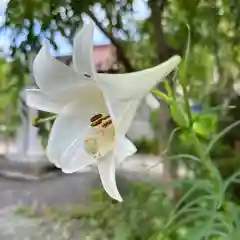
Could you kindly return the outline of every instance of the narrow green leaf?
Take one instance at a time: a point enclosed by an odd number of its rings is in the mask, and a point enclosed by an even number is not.
[[[215,136],[209,144],[205,152],[206,157],[210,152],[214,146],[220,139],[234,128],[238,126],[239,124],[240,126],[240,120],[239,120],[235,122],[224,129],[219,133]]]
[[[184,128],[189,126],[189,122],[187,113],[184,110],[182,106],[178,103],[174,101],[172,101],[170,107],[170,109],[171,115],[173,119],[176,123],[177,124],[181,127],[185,127]]]

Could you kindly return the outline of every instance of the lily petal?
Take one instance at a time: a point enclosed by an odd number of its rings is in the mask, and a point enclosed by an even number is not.
[[[33,65],[33,73],[36,83],[41,90],[45,93],[50,94],[48,95],[53,95],[57,92],[58,93],[67,89],[74,89],[88,80],[85,76],[76,72],[71,68],[56,59],[49,54],[47,43],[41,49],[34,60]]]
[[[122,134],[126,134],[131,126],[133,123],[134,125],[134,118],[136,114],[138,108],[141,101],[139,100],[131,100],[128,105],[125,109],[124,113],[123,113],[121,118],[119,118],[119,132]]]
[[[85,73],[90,75],[90,76],[94,77],[95,73],[94,74],[95,70],[93,59],[93,33],[95,25],[94,24],[92,20],[88,24],[84,24],[82,29],[79,30],[74,39],[73,46],[73,66],[75,70],[81,73]]]
[[[113,97],[117,99],[123,99],[127,100],[144,96],[158,83],[163,80],[166,76],[176,68],[180,62],[181,58],[178,56],[174,56],[157,66],[140,71],[131,73],[121,74],[99,74],[99,83],[107,96]]]
[[[115,166],[115,162],[114,158],[113,153],[107,153],[103,158],[99,159],[98,163],[98,167],[102,184],[105,190],[111,198],[116,199],[116,200],[121,202],[123,200],[118,190],[116,183]]]
[[[160,101],[158,101],[156,97],[151,93],[150,93],[146,96],[145,100],[147,105],[153,110],[155,110],[159,108],[160,106]]]
[[[54,113],[58,113],[60,112],[63,105],[53,100],[47,95],[43,93],[40,89],[26,89],[25,94],[26,92],[26,101],[28,106],[42,111],[50,112]]]
[[[116,141],[115,156],[118,163],[120,163],[128,157],[136,153],[137,149],[133,143],[127,138],[123,136],[119,137],[118,137]]]
[[[68,106],[64,108],[64,109],[57,118],[54,123],[49,136],[47,148],[47,153],[48,159],[58,167],[61,168],[60,161],[64,153],[71,144],[78,139],[80,135],[81,137],[81,132],[85,130],[87,127],[88,122],[87,122],[85,118],[84,120],[75,116],[74,116],[70,113],[68,113]]]
[[[89,126],[90,122],[89,121],[92,116],[99,113],[107,114],[107,109],[104,100],[100,91],[96,86],[91,85],[89,86],[85,86],[80,89],[79,98],[77,101],[71,102],[62,109],[54,123],[48,140],[47,153],[49,160],[61,167],[66,168],[62,158],[67,150],[76,143],[77,139],[83,138],[85,131]],[[68,163],[69,158],[65,156],[65,158]],[[76,169],[79,167],[77,165]]]
[[[94,163],[94,159],[84,151],[83,146],[83,139],[81,136],[80,138],[75,140],[70,147],[66,150],[61,159],[59,163],[59,167],[61,168],[64,173],[73,173],[78,171]]]
[[[117,130],[121,135],[125,135],[129,129],[135,116],[135,115],[140,103],[140,99],[126,101],[124,100],[119,100],[112,97],[105,97],[106,103],[110,112],[111,116],[112,116],[115,123],[115,126]]]

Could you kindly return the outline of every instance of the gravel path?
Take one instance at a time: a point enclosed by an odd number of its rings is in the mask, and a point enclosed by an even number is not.
[[[79,224],[73,221],[63,226],[58,223],[45,219],[37,218],[30,218],[19,215],[15,213],[15,209],[22,205],[27,205],[37,207],[49,205],[60,206],[64,207],[73,204],[86,203],[91,189],[99,185],[98,176],[94,173],[83,173],[79,174],[58,176],[54,178],[41,181],[25,181],[0,178],[0,240],[71,240],[85,239],[83,232]]]
[[[49,220],[40,218],[29,218],[17,215],[14,212],[14,208],[5,208],[0,211],[0,239],[3,240],[82,240],[86,239],[86,235],[82,229],[79,223],[72,221],[64,225],[59,223],[53,222]]]
[[[57,176],[53,178],[44,180],[36,181],[32,181],[16,180],[0,178],[0,209],[5,207],[14,205],[18,204],[39,205],[57,205],[74,204],[79,203],[86,202],[87,196],[91,188],[97,185],[98,176],[94,173],[84,173],[69,175],[65,175]]]
[[[51,205],[65,207],[74,204],[83,204],[88,202],[91,190],[94,188],[101,186],[98,173],[95,171],[90,170],[89,172],[85,172],[68,175],[59,174],[54,177],[43,180],[33,181],[20,180],[8,178],[0,177],[0,240],[73,240],[85,240],[86,239],[84,232],[79,225],[80,224],[73,221],[66,225],[62,226],[58,223],[52,222],[50,220],[38,218],[28,218],[23,216],[17,215],[14,210],[19,206],[24,205],[28,205],[36,207]],[[143,171],[147,172],[146,167],[144,163],[140,164],[131,160],[127,165],[122,166],[120,172],[117,176],[117,183],[120,183],[120,192],[123,192],[125,186],[124,182],[126,178],[131,179],[143,179]],[[151,170],[148,174],[152,175]]]

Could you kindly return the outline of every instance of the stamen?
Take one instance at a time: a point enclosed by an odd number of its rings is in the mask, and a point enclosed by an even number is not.
[[[102,119],[100,119],[92,123],[91,124],[92,127],[95,127],[101,124],[102,123]]]
[[[102,124],[102,127],[107,128],[108,126],[112,124],[112,120],[108,120],[108,121]]]
[[[110,116],[108,115],[104,116],[101,114],[98,114],[94,115],[94,116],[90,118],[91,123],[91,127],[95,127],[99,125],[104,121],[110,118]],[[113,122],[110,120],[107,121],[107,122],[102,125],[105,128]],[[109,122],[110,121],[112,122]]]
[[[105,120],[111,117],[108,115],[104,116],[106,117],[102,117],[102,120]]]
[[[94,122],[103,116],[102,114],[98,114],[94,115],[93,117],[91,117],[90,121],[93,122]]]

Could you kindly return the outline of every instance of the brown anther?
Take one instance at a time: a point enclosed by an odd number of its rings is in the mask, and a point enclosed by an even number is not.
[[[112,124],[112,120],[109,120],[104,123],[102,125],[103,128],[107,128],[108,126]]]
[[[103,120],[101,118],[91,123],[92,128],[93,127],[97,126],[102,123]]]
[[[102,117],[102,120],[105,120],[111,117],[109,115],[105,115],[107,116]]]
[[[93,122],[94,122],[99,119],[104,115],[101,114],[97,114],[95,115],[92,117],[91,117],[90,121]]]

